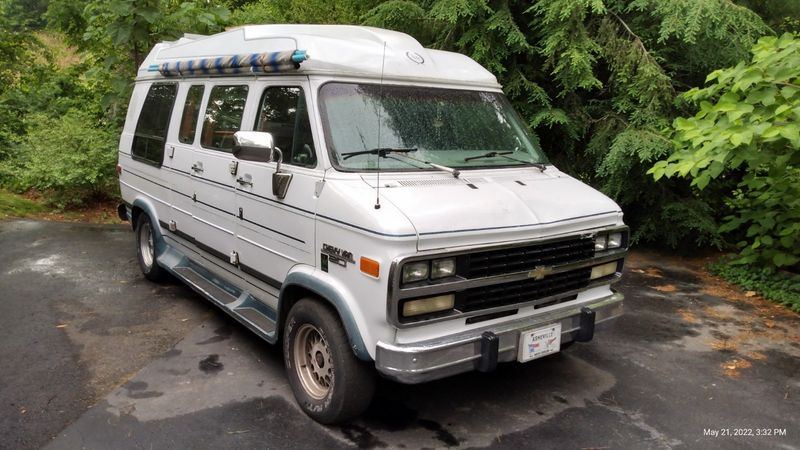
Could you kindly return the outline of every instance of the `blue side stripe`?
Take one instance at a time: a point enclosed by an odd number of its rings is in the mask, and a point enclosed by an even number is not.
[[[278,52],[274,52],[270,54],[269,60],[269,64],[273,72],[277,72],[279,69],[277,62],[277,58],[279,54]]]
[[[240,73],[240,69],[239,64],[238,55],[234,55],[231,60],[231,66],[233,69],[232,73],[234,74],[238,74]]]

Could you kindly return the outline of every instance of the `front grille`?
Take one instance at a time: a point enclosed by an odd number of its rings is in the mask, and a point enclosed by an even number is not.
[[[550,275],[541,280],[529,279],[507,283],[473,288],[457,293],[456,298],[456,309],[462,312],[467,312],[496,307],[527,302],[555,295],[573,290],[588,287],[592,268],[582,268],[574,270]]]
[[[538,266],[548,266],[559,265],[594,258],[594,242],[591,237],[577,238],[553,242],[472,253],[465,258],[466,268],[465,277],[471,279],[531,270]]]

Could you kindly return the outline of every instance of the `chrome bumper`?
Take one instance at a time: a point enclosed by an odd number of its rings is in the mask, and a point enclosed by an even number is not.
[[[520,332],[560,322],[562,329],[562,344],[575,340],[591,340],[594,325],[622,315],[624,296],[619,292],[603,298],[580,303],[529,317],[438,339],[408,344],[394,344],[378,343],[376,354],[376,369],[385,376],[401,383],[415,384],[474,370],[491,370],[497,362],[513,361],[517,359]],[[587,324],[587,317],[591,317],[591,324]]]

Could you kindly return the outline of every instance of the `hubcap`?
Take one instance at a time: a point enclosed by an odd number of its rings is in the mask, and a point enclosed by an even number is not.
[[[146,270],[149,271],[153,264],[154,260],[154,240],[151,226],[149,220],[143,223],[141,228],[139,238],[140,252],[142,256],[142,260]]]
[[[312,398],[320,400],[326,397],[331,387],[333,372],[333,367],[328,344],[318,329],[310,324],[303,324],[298,331],[294,343],[293,353],[294,365],[304,389]]]

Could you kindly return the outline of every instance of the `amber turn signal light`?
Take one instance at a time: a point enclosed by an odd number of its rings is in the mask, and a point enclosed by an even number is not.
[[[364,257],[360,257],[360,268],[361,272],[374,277],[378,278],[380,270],[380,265],[377,261]]]

